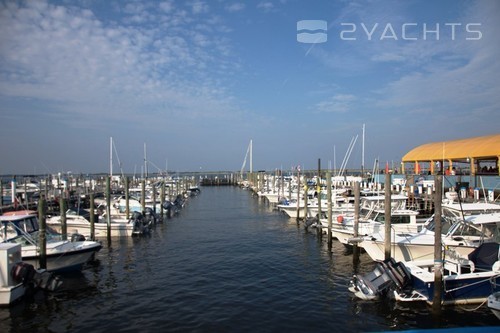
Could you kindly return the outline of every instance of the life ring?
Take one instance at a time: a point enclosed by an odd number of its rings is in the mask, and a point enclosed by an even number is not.
[[[337,218],[337,222],[339,223],[343,223],[344,218],[343,217],[342,215],[338,215]]]

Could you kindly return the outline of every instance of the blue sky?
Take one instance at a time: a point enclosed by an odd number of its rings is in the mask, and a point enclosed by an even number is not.
[[[249,142],[253,139],[253,165],[256,170],[288,169],[299,164],[305,168],[315,168],[320,157],[324,166],[340,166],[352,139],[359,136],[348,163],[348,168],[361,168],[362,127],[365,123],[365,167],[371,170],[375,159],[397,163],[406,152],[421,144],[498,133],[500,121],[500,1],[329,1],[325,0],[237,1],[121,1],[58,1],[1,1],[0,6],[0,174],[49,173],[64,172],[85,173],[109,171],[109,141],[112,136],[116,147],[114,172],[119,158],[124,172],[141,172],[145,143],[151,171],[167,168],[171,171],[240,170]],[[302,43],[297,40],[297,22],[303,20],[327,21],[327,41],[322,43]]]

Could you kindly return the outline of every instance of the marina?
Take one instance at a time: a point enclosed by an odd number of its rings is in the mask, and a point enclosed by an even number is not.
[[[0,246],[0,333],[37,332],[427,332],[500,332],[500,99],[498,78],[500,71],[500,0],[441,1],[355,0],[332,1],[124,0],[119,1],[41,0],[33,1],[0,1]]]
[[[40,291],[7,308],[0,309],[0,330],[4,332],[40,330],[56,332],[117,331],[250,331],[307,331],[324,332],[333,330],[368,331],[471,327],[486,328],[498,325],[498,320],[485,303],[443,308],[440,316],[435,316],[426,302],[402,303],[386,300],[371,302],[359,300],[348,291],[348,284],[353,274],[364,274],[371,271],[375,264],[365,252],[355,260],[352,253],[336,240],[329,249],[326,237],[319,238],[315,229],[305,229],[304,225],[278,211],[268,201],[251,190],[233,186],[207,186],[196,196],[190,197],[179,214],[156,224],[149,235],[141,237],[114,237],[110,240],[102,239],[102,248],[81,272],[61,276],[62,287],[54,292]]]

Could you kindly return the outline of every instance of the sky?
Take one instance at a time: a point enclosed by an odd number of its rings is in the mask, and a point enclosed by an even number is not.
[[[113,142],[113,172],[142,173],[145,153],[149,171],[241,171],[250,141],[253,147],[253,170],[289,169],[299,165],[304,169],[315,169],[320,158],[323,167],[339,168],[345,162],[347,168],[373,168],[375,160],[397,164],[408,151],[422,144],[499,133],[500,115],[500,0],[463,1],[457,0],[360,1],[305,0],[257,1],[193,0],[139,1],[62,0],[58,1],[0,1],[0,174],[96,173],[110,171],[110,138]],[[249,156],[244,169],[249,171]]]

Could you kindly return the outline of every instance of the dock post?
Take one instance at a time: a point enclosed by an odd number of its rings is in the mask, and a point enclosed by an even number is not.
[[[328,245],[328,249],[331,250],[332,246],[332,187],[331,174],[329,169],[326,173],[327,183],[327,202],[328,210],[327,214],[328,220],[328,228],[327,237]],[[322,226],[320,220],[319,222],[319,227],[322,233]]]
[[[434,220],[435,228],[434,232],[435,234],[434,257],[434,284],[433,307],[433,311],[440,311],[441,307],[442,293],[443,288],[442,281],[443,257],[441,238],[442,227],[441,224],[441,217],[442,213],[441,209],[442,199],[442,175],[437,175],[435,179],[435,193],[434,202],[435,210]]]
[[[163,179],[161,187],[160,202],[161,202],[160,206],[160,210],[161,214],[160,213],[162,220],[164,217],[164,211],[165,193],[165,179]]]
[[[384,205],[385,211],[385,219],[384,217],[385,231],[385,259],[391,258],[391,174],[388,172],[386,172],[385,177],[385,189],[384,187],[385,195]]]
[[[354,224],[353,237],[356,237],[355,238],[359,236],[359,224],[360,202],[360,184],[357,180],[354,183]],[[353,261],[355,264],[359,262],[360,249],[357,244],[358,243],[354,243],[353,248]]]
[[[46,222],[45,218],[46,210],[46,201],[44,196],[41,196],[38,204],[38,208],[39,232],[39,268],[43,269],[47,269],[46,250]]]
[[[63,194],[59,199],[60,211],[61,230],[62,238],[63,240],[67,240],[67,227],[66,208],[66,199]]]
[[[94,208],[95,210],[94,203],[94,192],[90,192],[90,235],[91,240],[94,240],[95,238],[95,217]]]
[[[111,238],[111,199],[110,176],[106,176],[106,200],[107,214],[106,212],[107,218],[107,234],[108,242],[110,242]]]
[[[126,219],[128,220],[130,217],[130,205],[129,198],[130,200],[129,191],[129,178],[127,177],[125,177],[125,192],[126,210]]]
[[[141,184],[141,202],[142,212],[146,211],[145,210],[145,190],[146,192],[145,185],[145,179],[142,179]]]
[[[27,186],[27,181],[25,176],[23,179],[24,196],[24,201],[23,203],[28,209],[29,205],[28,195]]]
[[[307,219],[308,215],[308,186],[306,182],[304,185],[304,219]],[[300,188],[299,189],[300,191]]]
[[[298,183],[297,190],[297,216],[296,219],[298,224],[300,217],[300,169],[298,169],[298,176],[297,185]]]
[[[156,196],[157,198],[156,188],[154,184],[152,184],[152,188],[153,192],[152,194],[153,206],[153,212],[156,213]]]
[[[317,230],[318,236],[321,240],[322,236],[322,231],[321,224],[320,220],[322,215],[321,202],[321,160],[322,159],[318,158],[318,169],[317,188],[318,210],[318,214],[317,216],[319,228],[318,226]]]

